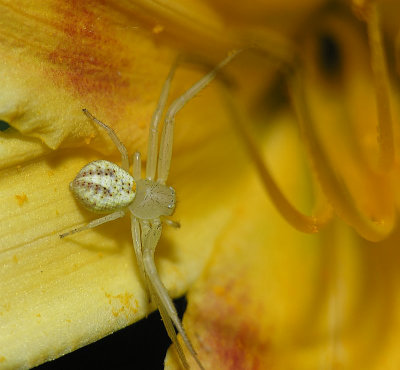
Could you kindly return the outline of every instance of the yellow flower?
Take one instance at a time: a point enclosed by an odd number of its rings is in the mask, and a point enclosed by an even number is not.
[[[162,84],[178,53],[196,55],[201,63],[180,65],[173,83],[171,99],[179,95],[208,70],[232,48],[253,42],[258,50],[243,55],[223,72],[234,100],[227,103],[221,82],[216,82],[187,105],[177,117],[170,183],[176,189],[178,202],[174,218],[182,224],[181,230],[164,229],[156,254],[158,271],[173,298],[189,290],[185,326],[206,368],[286,368],[305,369],[333,366],[363,368],[398,367],[396,243],[398,231],[394,224],[398,162],[395,156],[393,171],[388,160],[377,163],[382,149],[375,137],[378,123],[367,36],[348,5],[315,10],[323,1],[307,1],[296,7],[291,1],[278,6],[256,1],[251,5],[232,6],[226,1],[159,2],[155,1],[111,2],[23,2],[0,1],[0,36],[1,64],[0,118],[12,127],[0,133],[0,192],[2,199],[0,238],[0,368],[28,368],[63,355],[143,318],[153,310],[140,281],[132,247],[129,221],[125,219],[62,240],[57,235],[96,217],[75,202],[67,187],[80,168],[93,159],[120,160],[112,142],[80,112],[84,107],[115,129],[131,154],[138,149],[146,159],[147,130]],[[272,174],[270,184],[260,181],[256,168],[232,122],[237,117],[228,110],[231,103],[256,135]],[[302,75],[302,85],[290,78],[295,106],[300,114],[301,134],[296,126],[298,119],[277,94],[282,91],[276,67],[267,61],[265,53],[285,65],[296,66],[293,76]],[[329,45],[338,58],[331,67],[320,48]],[[180,364],[171,350],[165,365],[170,369]],[[339,218],[335,218],[323,228],[331,215],[326,198]],[[284,218],[300,230],[321,232],[310,235],[295,230]],[[398,133],[394,131],[394,149],[398,148]],[[296,55],[301,55],[302,67],[298,69]],[[266,197],[265,185],[273,197]]]

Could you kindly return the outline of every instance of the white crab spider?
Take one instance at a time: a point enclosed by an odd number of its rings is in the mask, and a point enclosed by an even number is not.
[[[228,63],[240,52],[236,51],[231,53],[216,67],[173,102],[167,111],[158,154],[158,133],[161,116],[165,106],[176,64],[172,68],[165,82],[155,111],[150,125],[145,179],[141,178],[141,164],[140,153],[136,152],[133,157],[133,177],[129,172],[130,165],[127,150],[112,129],[94,117],[85,108],[83,112],[106,131],[120,152],[122,157],[121,167],[108,161],[100,160],[92,162],[83,167],[70,184],[70,188],[76,198],[88,210],[98,213],[110,213],[105,216],[90,222],[86,225],[60,235],[61,238],[105,223],[122,217],[128,212],[130,213],[133,244],[140,272],[152,299],[158,308],[169,336],[174,344],[184,367],[189,367],[176,335],[175,328],[180,333],[187,348],[199,366],[203,368],[182,326],[173,303],[159,277],[154,262],[154,252],[161,235],[162,227],[161,218],[172,215],[175,207],[175,192],[173,188],[165,185],[169,172],[172,153],[174,119],[178,111],[203,88],[210,83],[220,69]],[[169,220],[164,221],[176,227],[176,222]]]

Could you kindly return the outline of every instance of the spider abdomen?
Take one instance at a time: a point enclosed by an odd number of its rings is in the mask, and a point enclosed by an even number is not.
[[[107,213],[116,211],[127,207],[134,200],[135,196],[136,184],[132,176],[127,172],[114,163],[104,160],[99,160],[90,163],[83,167],[72,182],[70,184],[70,189],[79,202],[81,202],[84,207],[93,212],[102,213]]]

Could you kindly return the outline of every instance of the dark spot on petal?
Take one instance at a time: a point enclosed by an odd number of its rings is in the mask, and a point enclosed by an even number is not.
[[[6,121],[0,120],[0,131],[5,131],[9,128],[11,127]]]
[[[342,69],[342,55],[339,44],[335,38],[330,34],[326,33],[322,33],[319,37],[318,42],[318,63],[323,73],[328,77],[333,77],[337,76],[341,73]]]

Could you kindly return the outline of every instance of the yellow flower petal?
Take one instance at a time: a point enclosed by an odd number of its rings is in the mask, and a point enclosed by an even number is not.
[[[95,159],[105,158],[119,161],[115,148],[106,135],[80,112],[84,107],[114,128],[130,152],[140,150],[145,157],[148,127],[162,84],[177,53],[177,47],[166,46],[175,33],[153,29],[169,16],[163,7],[156,8],[165,16],[149,20],[142,7],[151,3],[108,7],[97,4],[46,2],[39,7],[35,2],[26,1],[15,6],[12,2],[0,1],[0,49],[4,57],[0,66],[0,74],[4,77],[0,99],[0,118],[10,124],[12,128],[0,133],[2,212],[0,216],[0,291],[2,299],[0,306],[0,365],[5,368],[31,367],[92,342],[139,319],[152,310],[139,280],[133,254],[129,221],[125,220],[61,240],[59,234],[97,217],[78,205],[69,191],[68,184],[83,165]],[[231,128],[215,86],[211,87],[189,104],[177,119],[174,152],[170,183],[176,189],[178,205],[174,217],[183,225],[179,231],[166,228],[157,250],[157,266],[162,279],[173,297],[179,295],[196,279],[211,252],[213,244],[226,223],[248,170],[248,165]],[[171,99],[179,95],[206,72],[185,65],[180,67],[173,84]],[[238,73],[244,79],[262,75],[262,71],[252,70],[247,74]],[[264,87],[264,81],[259,79],[247,96]],[[186,48],[205,47],[206,38]],[[221,56],[229,49],[223,44]],[[166,31],[173,20],[163,26]],[[197,32],[208,29],[204,24]],[[216,40],[215,48],[223,42]]]

